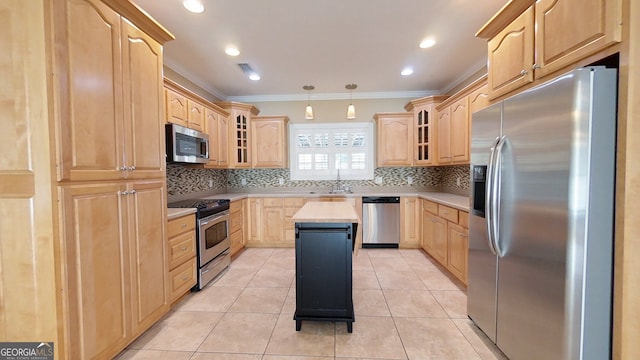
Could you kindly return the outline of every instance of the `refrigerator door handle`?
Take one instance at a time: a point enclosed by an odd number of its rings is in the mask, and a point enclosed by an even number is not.
[[[495,247],[495,240],[494,242],[495,235],[493,223],[494,214],[493,201],[494,194],[493,191],[493,185],[495,181],[494,177],[495,161],[496,151],[501,139],[499,136],[494,142],[491,148],[488,165],[486,179],[485,204],[486,217],[487,233],[488,245],[493,255],[497,255],[497,250]]]
[[[492,179],[492,187],[491,191],[492,195],[490,207],[492,208],[491,225],[493,232],[492,241],[493,239],[493,248],[499,257],[503,257],[504,254],[499,245],[500,241],[499,233],[500,225],[500,208],[501,186],[502,160],[502,151],[507,140],[506,136],[502,136],[498,142],[494,151],[495,151]]]

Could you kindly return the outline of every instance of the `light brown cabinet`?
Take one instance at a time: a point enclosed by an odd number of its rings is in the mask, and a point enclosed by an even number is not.
[[[399,248],[421,248],[421,219],[422,213],[420,203],[417,197],[401,197],[400,212],[401,225],[400,232],[400,239]]]
[[[197,102],[187,98],[188,120],[188,127],[192,129],[200,131],[204,131],[205,115],[205,109],[203,105]]]
[[[452,274],[463,283],[466,284],[467,278],[468,236],[468,213],[440,204],[427,200],[421,199],[422,219],[422,249],[448,270]]]
[[[515,7],[506,7],[479,31],[477,36],[488,39],[488,61],[489,89],[492,99],[511,92],[526,84],[542,78],[554,72],[570,66],[620,41],[622,21],[621,0],[539,0],[533,5],[518,12]]]
[[[3,131],[13,139],[1,147],[0,228],[3,239],[14,239],[0,244],[3,259],[0,265],[0,291],[3,295],[0,338],[27,341],[55,341],[55,359],[112,358],[167,311],[166,203],[164,147],[164,107],[162,91],[162,44],[172,37],[130,2],[120,1],[104,3],[96,0],[61,0],[50,2],[3,2],[0,7],[4,20],[0,27],[7,36],[3,48],[6,54],[5,67],[12,72],[0,85],[3,94],[10,94],[11,101],[0,102],[1,111],[13,120],[3,123]]]
[[[207,168],[228,168],[229,132],[229,115],[221,110],[205,107],[205,131],[209,136],[210,141],[209,158],[209,162],[204,166]]]
[[[406,113],[383,113],[375,114],[374,118],[377,128],[377,166],[411,166],[413,163],[414,134],[413,113]]]
[[[92,183],[60,186],[61,201],[62,229],[65,239],[64,258],[73,259],[67,266],[69,312],[69,336],[82,346],[73,346],[68,350],[72,358],[108,357],[117,353],[130,341],[149,327],[168,311],[167,293],[165,282],[167,267],[164,220],[166,203],[164,181],[140,181],[128,183]]]
[[[252,155],[251,164],[252,168],[285,168],[288,164],[288,149],[287,124],[289,119],[285,116],[262,116],[251,118],[251,136],[252,142],[251,147]]]
[[[166,123],[173,123],[181,126],[188,127],[188,116],[187,118],[188,111],[187,98],[173,90],[165,88],[164,92],[165,94],[166,116]]]
[[[169,288],[169,302],[173,303],[180,298],[192,288],[197,283],[196,234],[195,226],[196,222],[194,213],[174,219],[168,221],[167,229],[168,245],[169,269],[168,290]]]
[[[259,110],[252,105],[234,102],[220,102],[215,104],[229,112],[229,132],[228,136],[229,142],[229,168],[249,168],[251,165],[251,118],[258,115]]]
[[[413,114],[414,137],[413,144],[413,165],[417,166],[432,165],[436,164],[436,152],[437,140],[436,125],[437,117],[435,107],[447,98],[447,96],[430,96],[424,98],[416,99],[411,101],[405,106],[405,110]]]
[[[248,247],[291,247],[295,246],[294,227],[291,217],[305,204],[305,199],[297,197],[267,197],[263,198],[249,198],[249,234],[247,244]]]
[[[230,207],[229,225],[230,241],[231,242],[230,249],[231,256],[233,256],[244,248],[244,226],[245,222],[244,219],[243,204],[247,200],[238,200],[231,202]]]

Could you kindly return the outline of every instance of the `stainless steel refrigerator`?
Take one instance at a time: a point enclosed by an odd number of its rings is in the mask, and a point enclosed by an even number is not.
[[[612,284],[616,112],[616,70],[595,67],[578,69],[495,104],[472,115],[470,224],[468,270],[468,316],[498,347],[510,360],[545,359],[610,359],[611,338]]]

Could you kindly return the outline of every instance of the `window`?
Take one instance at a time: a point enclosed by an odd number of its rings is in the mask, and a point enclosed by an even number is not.
[[[312,124],[290,124],[290,148],[291,180],[336,180],[339,171],[340,179],[347,180],[373,180],[374,160],[373,135],[373,122],[366,123],[334,123]]]

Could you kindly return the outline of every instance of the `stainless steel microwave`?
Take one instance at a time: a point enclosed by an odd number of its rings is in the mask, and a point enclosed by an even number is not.
[[[167,162],[192,163],[208,163],[209,159],[209,138],[207,134],[175,124],[166,124],[166,156]]]

